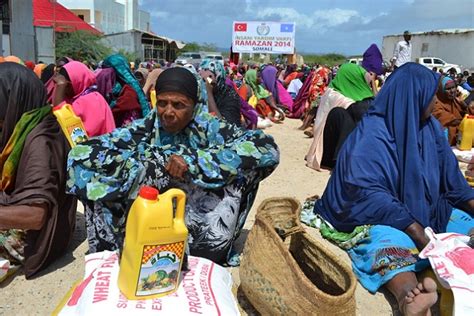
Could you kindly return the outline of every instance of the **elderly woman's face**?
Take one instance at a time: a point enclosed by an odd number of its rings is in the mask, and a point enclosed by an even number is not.
[[[195,105],[192,99],[178,92],[165,92],[157,95],[157,109],[161,125],[166,132],[172,133],[176,133],[184,129],[189,124],[193,117],[194,107]]]
[[[446,94],[449,99],[453,99],[456,97],[457,91],[456,85],[454,81],[451,81],[447,83],[444,88]]]

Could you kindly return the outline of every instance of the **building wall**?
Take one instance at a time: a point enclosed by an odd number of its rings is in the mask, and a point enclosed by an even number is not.
[[[85,9],[70,9],[75,15],[79,17],[79,16],[83,16],[85,22],[89,23],[87,24],[92,24],[91,21],[91,10]],[[97,22],[97,19],[96,20]]]
[[[58,0],[59,3],[65,7],[70,10],[76,15],[82,14],[85,16],[84,20],[91,25],[97,28],[99,28],[95,20],[95,15],[93,14],[94,10],[94,0],[80,0],[82,1],[74,0]],[[90,11],[87,15],[87,19],[86,20],[86,15],[83,11]]]
[[[137,29],[145,31],[150,29],[146,27],[150,25],[150,13],[138,9],[138,0],[88,0],[84,1],[72,0],[59,0],[60,3],[72,11],[77,15],[80,14],[78,10],[89,10],[91,19],[89,23],[100,30],[105,34],[111,34],[123,32],[132,29]],[[91,13],[95,11],[95,15]]]
[[[0,55],[7,56],[11,55],[10,48],[10,38],[9,34],[2,34],[2,45],[0,45],[1,50]]]
[[[118,34],[114,34],[106,35],[103,40],[105,43],[107,45],[114,48],[115,51],[118,51],[122,49],[128,52],[132,53],[136,53],[139,58],[143,60],[143,51],[141,41],[141,33],[134,31],[129,32],[125,32]]]
[[[54,37],[55,35],[52,27],[35,27],[36,40],[37,56],[36,62],[42,61],[46,64],[54,63],[56,58],[55,57]]]
[[[10,54],[14,55],[24,60],[35,60],[36,55],[35,44],[35,35],[33,25],[32,0],[16,0],[14,1],[10,1],[10,10],[11,14],[10,27]]]
[[[142,10],[139,10],[139,20],[137,29],[144,31],[150,32],[151,28],[150,23],[150,13]]]
[[[474,69],[474,31],[469,31],[467,32],[453,33],[413,34],[411,39],[412,45],[412,61],[416,61],[416,58],[423,57],[438,57],[449,63],[459,64],[462,69]],[[393,55],[393,51],[395,46],[398,41],[403,40],[403,36],[385,36],[383,39],[382,53],[385,60],[390,60]]]
[[[111,0],[95,0],[95,10],[101,12],[102,18],[100,29],[104,34],[108,34],[117,33],[125,31],[125,26],[124,28],[125,21],[124,10],[124,6],[121,4]]]

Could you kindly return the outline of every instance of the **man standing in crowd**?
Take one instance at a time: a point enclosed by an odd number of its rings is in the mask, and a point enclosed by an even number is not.
[[[411,38],[411,35],[409,31],[405,31],[403,34],[404,38],[404,40],[398,42],[395,47],[393,56],[391,62],[392,60],[392,65],[394,69],[395,69],[401,66],[406,63],[411,61],[412,46],[410,42]]]

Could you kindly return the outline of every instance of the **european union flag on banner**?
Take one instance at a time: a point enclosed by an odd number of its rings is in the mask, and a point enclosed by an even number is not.
[[[281,24],[280,31],[281,32],[293,32],[294,24]]]

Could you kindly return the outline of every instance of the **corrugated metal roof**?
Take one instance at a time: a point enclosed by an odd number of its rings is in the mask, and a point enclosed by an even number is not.
[[[181,41],[172,39],[164,36],[158,35],[152,32],[148,31],[144,31],[136,29],[132,29],[124,32],[113,33],[111,34],[107,34],[104,36],[112,36],[116,35],[121,34],[132,32],[137,32],[151,36],[156,38],[159,39],[167,41],[169,44],[173,44],[173,43],[178,47],[176,48],[181,49],[187,44]]]
[[[94,34],[100,34],[102,33],[78,17],[72,12],[60,4],[53,0],[33,0],[33,22],[34,26],[42,26],[51,27],[54,25],[56,32],[73,32],[79,30],[87,31]]]

